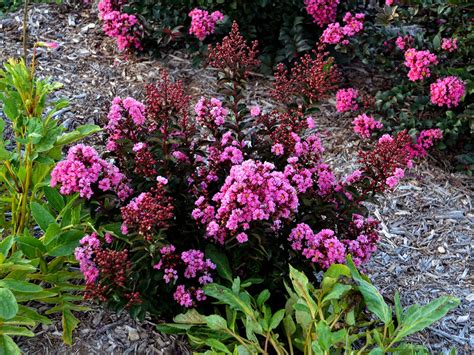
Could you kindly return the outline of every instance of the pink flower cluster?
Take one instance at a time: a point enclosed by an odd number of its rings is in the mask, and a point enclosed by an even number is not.
[[[458,49],[457,38],[444,38],[442,39],[441,48],[444,50],[448,52],[453,52],[457,50]]]
[[[153,268],[157,270],[163,270],[164,273],[163,278],[166,283],[176,282],[179,278],[179,270],[184,270],[182,272],[185,279],[197,281],[197,284],[201,286],[213,282],[211,271],[216,269],[216,265],[209,259],[205,259],[204,254],[202,251],[192,249],[176,255],[176,249],[174,245],[169,245],[160,248],[161,260]],[[201,287],[197,286],[188,286],[181,284],[176,287],[173,297],[176,302],[182,306],[188,308],[195,306],[198,301],[204,301],[206,297]]]
[[[449,76],[444,78],[438,79],[434,84],[433,82],[430,86],[431,102],[438,106],[446,106],[449,108],[458,106],[461,100],[465,94],[465,85],[462,80],[455,76]]]
[[[416,144],[410,144],[407,148],[410,152],[411,158],[416,158],[425,157],[427,154],[427,150],[432,147],[435,143],[443,138],[443,132],[439,129],[429,129],[427,130],[422,130],[418,136]]]
[[[216,23],[224,20],[224,15],[219,11],[215,11],[209,15],[208,11],[196,8],[189,12],[189,16],[191,17],[191,26],[189,30],[189,33],[196,36],[201,42],[209,35],[214,33]]]
[[[377,129],[383,128],[383,124],[372,117],[365,114],[361,114],[356,117],[352,122],[354,126],[354,132],[362,138],[369,138],[373,132]]]
[[[438,64],[438,60],[436,55],[427,50],[421,50],[419,51],[413,48],[409,48],[405,53],[405,66],[409,68],[408,78],[412,81],[423,80],[423,79],[431,76],[430,66]]]
[[[393,189],[398,183],[400,179],[401,179],[405,176],[405,172],[404,170],[400,168],[396,168],[394,172],[394,175],[391,176],[386,179],[386,183],[388,187]]]
[[[86,284],[94,284],[97,279],[99,275],[99,271],[96,265],[92,260],[94,253],[100,248],[101,244],[96,233],[92,233],[91,235],[87,235],[83,237],[80,241],[81,246],[76,248],[74,254],[76,259],[79,263],[80,269],[84,276]]]
[[[228,115],[228,110],[223,106],[221,101],[216,98],[207,99],[203,97],[196,103],[194,108],[196,115],[196,121],[213,129],[216,126],[221,126],[224,124],[226,116]]]
[[[347,45],[349,42],[349,38],[352,37],[364,29],[363,23],[365,16],[364,14],[360,13],[353,15],[347,11],[343,19],[346,25],[342,26],[336,22],[331,24],[326,28],[321,37],[321,42],[329,44],[338,44]]]
[[[121,12],[121,10],[126,1],[122,0],[101,0],[98,5],[100,16],[103,22],[103,29],[106,35],[113,38],[116,38],[118,48],[121,52],[129,48],[134,48],[140,50],[142,49],[141,39],[143,35],[143,31],[139,22],[136,16],[131,14]]]
[[[98,154],[94,148],[81,144],[70,148],[66,160],[61,161],[56,165],[51,174],[51,186],[54,187],[59,184],[61,194],[67,195],[78,192],[82,198],[90,199],[95,192],[102,191],[104,192],[109,191],[115,192],[119,198],[123,200],[129,197],[132,191],[126,183],[126,179],[117,167],[100,158]]]
[[[357,90],[352,88],[346,89],[341,89],[337,91],[336,96],[336,108],[338,112],[356,111],[359,107],[357,102],[358,94],[359,94]]]
[[[396,46],[401,50],[404,50],[409,48],[413,45],[414,41],[414,39],[412,36],[408,35],[404,36],[398,36],[395,42]]]
[[[132,142],[137,143],[137,132],[141,131],[146,119],[145,108],[144,104],[130,97],[123,99],[119,97],[115,97],[112,102],[112,105],[107,116],[108,122],[106,129],[108,136],[109,136],[106,148],[110,151],[114,152],[118,148],[117,141],[124,138],[129,138]]]
[[[334,21],[336,17],[337,8],[340,0],[305,0],[305,4],[307,13],[313,17],[313,21],[320,27],[324,27],[325,25],[330,23]]]
[[[380,238],[377,229],[379,223],[371,217],[365,218],[358,214],[352,214],[352,221],[349,227],[348,236],[351,239],[344,239],[343,242],[346,247],[346,252],[351,254],[354,262],[358,266],[368,261],[373,252],[375,252],[377,248],[377,244]]]
[[[303,256],[315,263],[319,264],[323,268],[327,268],[334,263],[344,263],[346,252],[344,244],[336,237],[334,231],[325,228],[315,235],[311,227],[304,223],[300,223],[294,228],[292,230],[288,238],[294,251],[301,251]]]
[[[275,171],[274,164],[252,160],[248,160],[239,165],[234,165],[220,190],[212,199],[217,204],[215,215],[212,216],[214,208],[197,200],[201,203],[193,212],[193,217],[207,225],[206,230],[208,236],[223,244],[229,234],[234,234],[239,231],[245,232],[249,229],[252,222],[273,220],[288,219],[298,208],[297,192],[282,172]],[[245,239],[245,236],[240,235],[240,240]]]

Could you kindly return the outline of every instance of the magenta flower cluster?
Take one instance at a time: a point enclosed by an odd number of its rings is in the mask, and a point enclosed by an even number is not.
[[[320,27],[323,27],[328,24],[334,22],[336,16],[339,0],[305,0],[305,5],[307,13],[313,17],[313,21]]]
[[[427,150],[434,146],[435,142],[441,140],[443,137],[443,133],[441,129],[430,129],[426,130],[422,130],[418,136],[416,144],[412,144],[412,145],[408,147],[410,154],[412,158],[421,158],[427,156]]]
[[[100,191],[105,192],[110,191],[116,193],[121,200],[124,200],[130,196],[132,191],[126,182],[125,176],[121,173],[117,167],[100,158],[97,152],[94,148],[80,144],[70,148],[66,160],[61,161],[56,165],[51,174],[51,186],[60,185],[60,194],[67,195],[78,192],[82,198],[90,199],[96,192]]]
[[[458,48],[457,38],[444,38],[442,39],[441,48],[444,50],[448,52],[453,52],[457,50]]]
[[[219,11],[214,11],[210,15],[208,11],[196,8],[189,12],[189,16],[191,17],[191,25],[189,31],[190,34],[196,36],[201,42],[208,36],[214,33],[216,23],[224,20],[224,15]]]
[[[369,116],[365,114],[361,114],[356,117],[352,122],[354,131],[357,134],[362,138],[369,138],[375,130],[383,128],[383,124],[379,121],[375,120],[372,116]]]
[[[178,284],[172,298],[180,305],[187,308],[195,306],[197,302],[206,300],[204,292],[200,286],[204,285],[213,282],[211,274],[212,270],[216,269],[216,265],[209,259],[205,259],[203,251],[193,249],[185,251],[180,254],[176,254],[176,249],[174,245],[170,245],[160,248],[161,260],[153,267],[157,270],[162,270],[164,274],[163,278],[166,283],[176,283],[179,278],[179,270],[184,270],[181,275],[188,280],[196,280],[199,285],[201,285],[196,287],[192,286],[187,287],[183,284]]]
[[[409,68],[408,78],[412,81],[422,80],[426,78],[431,76],[430,66],[433,65],[438,64],[438,60],[436,55],[427,50],[421,50],[419,51],[413,48],[409,48],[405,53],[405,66]]]
[[[222,126],[224,124],[226,116],[228,115],[228,110],[223,106],[221,101],[216,98],[207,99],[207,98],[202,97],[196,104],[194,108],[196,115],[196,121],[211,128],[218,126]]]
[[[301,251],[302,255],[313,262],[318,264],[323,268],[327,268],[334,263],[343,263],[345,258],[346,253],[344,244],[336,237],[334,231],[328,229],[324,229],[315,234],[311,228],[306,223],[300,223],[294,228],[292,230],[288,238],[294,251]]]
[[[431,102],[435,105],[442,107],[442,106],[446,106],[449,108],[453,107],[457,107],[465,94],[465,85],[462,80],[455,76],[449,76],[444,78],[438,79],[435,83],[431,83],[430,88]]]
[[[123,99],[119,97],[115,97],[112,102],[112,105],[107,116],[108,122],[106,129],[109,138],[106,148],[110,151],[114,152],[117,148],[117,141],[124,138],[131,139],[134,143],[136,140],[136,136],[145,122],[146,118],[144,104],[130,97]],[[137,145],[136,151],[140,150]]]
[[[251,160],[248,160],[239,165],[234,165],[219,192],[213,196],[212,200],[216,204],[215,208],[204,203],[201,197],[196,203],[198,207],[193,212],[193,217],[206,225],[207,235],[220,243],[224,243],[228,236],[249,230],[252,222],[287,219],[297,210],[298,206],[297,192],[282,172],[276,171],[274,165],[270,163]],[[244,235],[240,235],[240,240],[245,239]]]
[[[103,30],[108,36],[116,39],[118,48],[121,52],[127,49],[135,49],[139,50],[143,49],[141,42],[141,38],[143,37],[143,31],[137,17],[135,15],[122,12],[122,8],[126,1],[120,0],[101,0],[98,5],[100,17],[103,22]]]
[[[395,42],[396,46],[401,50],[405,50],[409,48],[413,45],[414,41],[414,39],[413,37],[409,35],[404,35],[406,36],[398,36]]]
[[[336,108],[338,112],[342,112],[355,111],[359,108],[357,101],[358,95],[359,95],[358,90],[351,88],[346,89],[341,89],[337,91],[336,96]]]
[[[364,26],[364,22],[365,14],[359,13],[352,15],[351,13],[347,12],[344,17],[343,20],[345,24],[344,26],[337,22],[329,24],[329,25],[324,31],[321,37],[321,42],[329,44],[340,44],[345,45],[349,44],[349,38],[354,36],[358,33],[363,30]]]
[[[100,248],[101,244],[96,233],[92,233],[91,235],[87,235],[83,237],[80,241],[80,246],[76,248],[74,254],[77,261],[79,262],[80,270],[83,273],[86,284],[94,284],[97,279],[99,275],[99,271],[96,265],[92,260],[94,253]]]

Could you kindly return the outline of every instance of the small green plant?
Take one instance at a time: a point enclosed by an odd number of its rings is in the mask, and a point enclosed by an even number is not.
[[[367,277],[359,273],[349,255],[346,265],[334,264],[326,271],[318,288],[314,287],[306,275],[290,266],[291,286],[286,286],[288,294],[285,306],[275,312],[267,303],[271,298],[270,291],[265,290],[255,297],[246,289],[251,286],[252,282],[241,282],[239,278],[234,279],[232,286],[228,287],[216,284],[210,284],[204,287],[206,295],[216,300],[216,309],[226,308],[221,314],[205,316],[193,310],[175,317],[175,324],[165,324],[157,327],[162,331],[172,333],[186,333],[192,345],[199,351],[204,351],[208,354],[224,353],[229,354],[293,354],[297,353],[312,354],[348,353],[353,354],[381,354],[390,353],[399,354],[423,351],[423,347],[402,342],[406,337],[420,331],[438,320],[459,304],[459,300],[449,296],[441,297],[425,305],[413,305],[403,310],[398,292],[394,298],[394,312]]]
[[[38,79],[35,75],[35,55],[29,67],[23,60],[10,59],[0,71],[0,107],[7,121],[0,118],[0,231],[0,304],[5,309],[0,311],[2,342],[7,354],[20,352],[9,335],[33,336],[30,329],[16,325],[32,327],[38,322],[48,322],[47,318],[17,304],[31,300],[52,305],[45,314],[60,312],[62,316],[65,343],[72,344],[72,332],[78,322],[71,311],[82,311],[86,309],[74,302],[82,300],[82,294],[76,294],[84,288],[75,281],[82,279],[82,274],[69,268],[76,262],[72,254],[87,226],[87,216],[83,213],[81,204],[76,201],[77,195],[65,198],[49,186],[50,173],[56,162],[61,159],[63,147],[99,130],[96,125],[86,125],[67,133],[56,117],[67,104],[65,100],[50,100],[49,95],[62,86],[47,79]],[[37,46],[46,45],[38,42]]]

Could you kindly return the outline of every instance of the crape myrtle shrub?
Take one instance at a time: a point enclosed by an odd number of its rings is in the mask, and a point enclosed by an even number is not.
[[[246,44],[234,22],[231,34],[209,51],[209,64],[219,70],[220,96],[190,100],[181,81],[173,82],[165,72],[157,83],[148,85],[144,103],[130,97],[114,99],[108,115],[106,152],[101,158],[93,148],[81,145],[71,148],[68,157],[57,165],[52,175],[52,186],[58,186],[62,194],[79,193],[90,208],[94,229],[81,240],[76,256],[86,280],[86,297],[107,303],[116,308],[128,308],[134,316],[143,316],[146,311],[167,316],[187,308],[208,306],[202,287],[212,282],[232,281],[232,274],[272,290],[277,303],[284,298],[283,280],[287,276],[289,263],[313,275],[335,263],[343,263],[346,255],[351,254],[357,266],[366,262],[375,250],[379,239],[377,221],[370,217],[363,203],[374,196],[396,186],[417,157],[425,153],[425,140],[416,142],[404,131],[392,136],[384,135],[375,143],[366,142],[358,153],[358,167],[337,176],[324,159],[324,150],[314,119],[306,114],[306,108],[319,97],[324,99],[336,88],[339,77],[338,69],[321,46],[314,56],[307,56],[287,70],[279,68],[272,95],[281,104],[275,111],[264,111],[257,105],[244,102],[242,92],[252,70],[259,64],[256,44]]]
[[[437,147],[447,150],[455,155],[457,167],[469,172],[474,167],[473,150],[474,107],[472,103],[472,94],[474,89],[473,72],[473,38],[472,4],[467,1],[419,0],[421,1],[388,1],[390,6],[365,9],[364,31],[351,39],[349,45],[336,40],[330,44],[340,54],[336,56],[340,63],[358,60],[365,64],[370,72],[382,75],[386,79],[384,87],[373,90],[369,88],[345,87],[344,89],[368,89],[375,99],[370,108],[364,107],[360,113],[373,114],[382,120],[386,131],[393,132],[407,129],[412,134],[428,129],[440,129],[443,133],[443,139]]]

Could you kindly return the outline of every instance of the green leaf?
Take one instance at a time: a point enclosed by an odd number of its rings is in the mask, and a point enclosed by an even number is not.
[[[351,285],[346,285],[338,283],[336,284],[335,284],[332,290],[323,298],[322,303],[323,305],[330,300],[339,299],[353,288],[352,287]]]
[[[46,246],[49,244],[58,237],[61,232],[61,228],[57,223],[53,223],[48,226],[43,238],[43,242]]]
[[[359,286],[358,288],[362,295],[366,304],[368,309],[376,315],[386,325],[390,323],[392,319],[391,309],[385,302],[383,298],[374,286],[368,282],[364,280],[356,268],[350,255],[348,255],[346,259],[353,278]]]
[[[206,318],[195,310],[196,309],[192,309],[187,311],[187,312],[183,314],[179,314],[173,318],[173,321],[177,323],[190,324],[205,324],[206,322]]]
[[[269,328],[271,330],[272,330],[278,327],[282,320],[285,314],[285,309],[282,309],[278,311],[271,317]]]
[[[33,337],[34,333],[28,329],[24,327],[13,326],[5,325],[0,325],[0,334],[4,334],[12,336],[22,336]]]
[[[0,355],[21,355],[21,351],[20,349],[9,335],[0,335]]]
[[[317,306],[312,296],[309,291],[309,282],[305,274],[295,269],[290,265],[290,278],[292,282],[295,291],[304,301],[308,308],[310,312],[311,317],[314,318],[317,310]]]
[[[17,237],[17,244],[20,250],[30,259],[35,259],[38,253],[41,255],[46,252],[46,248],[41,241],[33,237],[26,235],[21,236]]]
[[[0,280],[0,286],[7,288],[13,291],[23,292],[28,293],[34,293],[43,291],[43,288],[37,285],[30,283],[26,281],[17,280],[9,279],[2,279],[4,280]]]
[[[325,352],[329,351],[331,346],[331,331],[328,325],[325,321],[322,320],[316,325],[317,342],[322,350]]]
[[[55,219],[47,209],[40,204],[36,202],[32,202],[31,205],[31,212],[33,217],[43,231],[46,231],[49,225],[52,224],[56,223]]]
[[[8,236],[0,242],[0,254],[7,256],[8,253],[13,245],[14,241],[14,240],[13,236]]]
[[[396,318],[399,324],[402,322],[403,316],[403,310],[400,301],[400,296],[398,291],[397,291],[394,296],[395,310]]]
[[[257,306],[261,308],[266,301],[270,298],[270,292],[266,289],[259,294],[259,295],[257,299]]]
[[[231,308],[242,311],[245,315],[249,316],[254,317],[254,311],[250,308],[248,303],[241,299],[238,295],[234,294],[231,290],[223,286],[212,283],[214,284],[209,284],[204,287],[205,294],[218,300],[230,306]]]
[[[51,207],[58,212],[59,212],[64,208],[65,204],[63,196],[55,189],[48,186],[44,187],[43,186],[43,190],[47,200]]]
[[[87,124],[89,125],[84,125],[79,127],[73,131],[68,133],[66,133],[58,137],[58,138],[55,145],[57,146],[61,146],[73,143],[74,142],[86,137],[92,134],[100,131],[101,129],[99,126],[95,125]]]
[[[18,305],[14,295],[9,289],[4,288],[0,288],[0,318],[4,320],[8,320],[12,318],[17,314],[18,310]]]
[[[64,308],[62,316],[63,336],[63,341],[68,345],[72,345],[73,341],[72,335],[74,330],[77,326],[79,324],[79,320],[73,315],[70,309],[66,308]]]
[[[41,323],[48,325],[52,324],[51,320],[45,316],[41,315],[35,310],[31,308],[21,305],[19,305],[19,308],[18,315],[24,316],[36,322]]]
[[[215,330],[223,330],[227,329],[227,324],[226,320],[222,317],[218,315],[211,315],[205,317],[207,325],[210,329]]]
[[[397,328],[395,341],[399,341],[407,336],[420,331],[434,323],[446,315],[451,310],[457,307],[460,303],[459,299],[449,296],[443,296],[423,306],[417,305],[413,305],[408,308],[403,315],[402,323]]]
[[[228,259],[226,255],[218,250],[214,245],[210,244],[206,248],[205,253],[207,258],[209,258],[216,266],[218,274],[223,278],[232,282],[232,274]]]
[[[205,343],[213,349],[226,354],[232,354],[228,349],[223,343],[216,339],[210,338],[209,338],[205,340]]]

